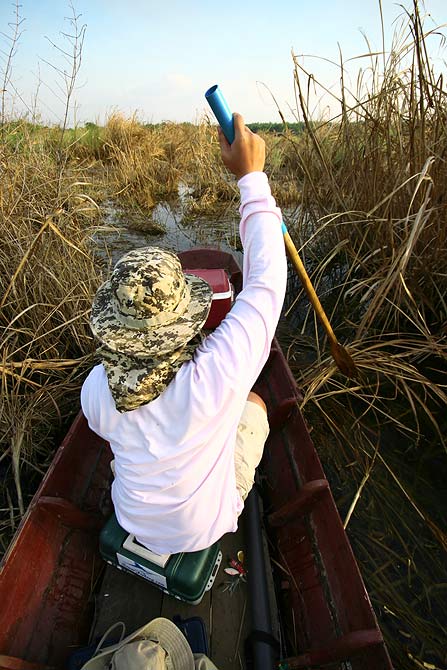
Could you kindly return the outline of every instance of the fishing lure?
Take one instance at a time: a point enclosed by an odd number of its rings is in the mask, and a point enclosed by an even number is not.
[[[228,563],[228,567],[224,568],[224,572],[233,579],[225,581],[223,591],[227,591],[231,594],[234,592],[241,582],[245,582],[246,580],[247,571],[243,565],[244,554],[241,550],[237,554],[237,558],[229,558]]]

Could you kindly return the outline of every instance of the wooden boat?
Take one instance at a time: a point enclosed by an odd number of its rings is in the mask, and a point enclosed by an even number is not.
[[[269,540],[274,571],[279,576],[280,588],[278,593],[281,645],[271,655],[268,664],[261,660],[263,648],[272,651],[271,637],[278,635],[277,616],[273,610],[273,634],[259,618],[268,604],[260,591],[265,576],[255,571],[262,549],[256,529],[254,543],[246,549],[248,570],[254,602],[250,606],[255,628],[253,666],[256,670],[277,666],[278,657],[287,668],[325,667],[358,670],[385,670],[392,667],[376,618],[318,457],[298,407],[299,391],[276,339],[257,386],[268,406],[271,429],[261,467],[263,520]],[[95,594],[107,578],[98,550],[98,532],[112,509],[109,495],[111,454],[108,444],[90,431],[81,412],[71,427],[31,504],[2,563],[0,578],[0,667],[11,670],[40,670],[67,667],[68,659],[74,650],[87,644],[94,614]],[[226,268],[237,291],[241,285],[241,273],[232,255],[211,249],[197,249],[179,254],[184,268]],[[120,619],[119,605],[135,610],[139,596],[147,603],[157,590],[136,577],[130,577],[138,587],[126,585],[112,614]],[[227,593],[220,596],[215,585],[213,598],[221,598],[216,615],[217,600],[213,600],[214,618],[227,626],[232,623],[231,598]],[[102,593],[111,612],[110,589],[120,581],[114,572]],[[258,516],[258,493],[250,495],[249,516]],[[234,660],[229,664],[212,656],[218,667],[241,667]],[[239,644],[242,627],[236,626]],[[223,643],[219,631],[214,637]]]

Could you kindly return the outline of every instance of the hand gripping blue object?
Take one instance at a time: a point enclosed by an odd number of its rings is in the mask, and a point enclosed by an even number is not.
[[[231,145],[235,138],[233,117],[229,107],[218,85],[214,85],[206,91],[205,96],[223,131],[226,138]],[[288,232],[285,224],[282,220],[282,231],[284,235]]]
[[[235,138],[233,117],[228,105],[218,85],[217,84],[206,90],[205,97],[211,108],[217,120],[223,131],[226,138],[231,145]]]

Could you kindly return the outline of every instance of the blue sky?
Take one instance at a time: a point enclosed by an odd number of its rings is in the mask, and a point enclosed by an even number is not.
[[[276,108],[266,87],[274,94],[287,118],[293,120],[292,111],[295,107],[291,51],[307,55],[301,62],[328,86],[338,85],[339,71],[322,59],[338,60],[340,47],[346,60],[366,52],[365,32],[373,49],[381,49],[379,1],[373,0],[257,0],[228,0],[220,4],[208,1],[148,0],[72,0],[81,25],[86,25],[82,62],[73,97],[78,122],[95,121],[102,123],[111,112],[136,113],[141,120],[156,122],[163,120],[197,121],[208,108],[204,100],[204,91],[216,82],[220,85],[233,111],[240,111],[247,121],[279,121]],[[72,31],[67,18],[73,15],[66,0],[21,0],[22,34],[12,64],[12,83],[16,90],[14,104],[9,96],[13,89],[8,85],[8,109],[19,111],[25,105],[31,109],[36,101],[43,120],[57,122],[63,115],[63,105],[58,98],[63,81],[54,68],[67,69],[68,64],[49,40],[67,50],[70,44],[60,33]],[[447,18],[446,0],[426,0],[426,28],[445,23]],[[398,16],[402,16],[402,6],[390,0],[382,0],[388,49]],[[0,31],[9,33],[8,23],[14,18],[14,3],[9,0],[0,0]],[[0,36],[1,52],[8,51],[9,45],[4,36]],[[367,62],[354,61],[353,78],[359,67]],[[403,0],[402,4],[411,10],[412,2]],[[4,71],[4,54],[0,63],[0,74]],[[440,57],[435,48],[434,59]]]

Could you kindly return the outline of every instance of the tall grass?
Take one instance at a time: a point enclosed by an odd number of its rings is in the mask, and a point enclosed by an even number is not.
[[[304,128],[298,135],[284,125],[282,133],[266,133],[268,175],[289,228],[340,340],[349,348],[360,374],[353,382],[342,378],[327,352],[319,327],[296,279],[291,275],[286,308],[288,328],[281,333],[291,367],[304,392],[302,407],[311,425],[377,609],[399,667],[412,668],[441,657],[444,622],[442,618],[443,561],[447,545],[443,502],[437,493],[437,471],[445,466],[447,323],[446,225],[447,215],[447,101],[443,76],[435,73],[428,54],[432,40],[444,40],[436,29],[426,31],[416,2],[395,34],[389,53],[370,53],[352,91],[347,80],[348,63],[339,62],[340,92],[331,94],[338,111],[332,119],[312,119],[309,90],[320,87],[294,56],[297,120]],[[91,244],[101,216],[101,201],[111,200],[149,216],[155,204],[183,193],[181,203],[185,217],[220,215],[227,210],[237,214],[238,196],[235,182],[222,167],[215,129],[209,123],[144,125],[136,118],[113,113],[103,128],[91,123],[82,128],[46,128],[21,119],[7,122],[3,106],[0,151],[0,283],[0,327],[2,390],[0,417],[0,472],[8,475],[2,497],[0,529],[14,529],[25,509],[32,489],[45,470],[65,419],[78,405],[80,384],[93,361],[93,344],[88,325],[89,303],[104,273]],[[396,628],[412,639],[405,648]]]
[[[308,390],[306,401],[317,397],[319,390],[332,385],[358,395],[369,389],[362,399],[367,406],[378,406],[381,394],[372,392],[390,381],[400,399],[405,397],[417,420],[420,409],[435,423],[428,397],[444,406],[446,395],[433,368],[445,369],[446,360],[447,276],[445,272],[447,200],[447,162],[447,94],[444,89],[442,75],[436,77],[428,57],[428,40],[440,38],[436,29],[426,32],[416,3],[413,12],[396,36],[389,56],[370,54],[368,71],[359,73],[357,91],[349,90],[345,81],[345,64],[340,65],[339,113],[333,120],[316,123],[310,120],[307,73],[294,56],[297,100],[307,131],[298,138],[288,137],[302,183],[301,207],[288,225],[300,246],[338,332],[348,341],[361,375],[357,385],[347,386],[337,379],[335,366],[329,365],[324,350],[317,348],[315,366],[303,373],[303,384]],[[302,315],[303,300],[298,287],[294,302],[289,307],[289,313],[301,326],[302,333],[312,333],[312,314]],[[389,406],[382,411],[385,418],[389,415]]]
[[[317,83],[294,55],[294,75],[297,109],[306,129],[298,138],[288,135],[289,153],[302,186],[301,206],[286,223],[296,240],[339,338],[347,345],[359,372],[357,380],[346,382],[328,355],[319,328],[297,283],[288,303],[288,314],[294,329],[283,337],[291,365],[304,391],[302,407],[314,429],[315,440],[323,457],[372,598],[381,619],[397,668],[434,667],[445,662],[445,609],[442,604],[445,585],[445,554],[447,550],[446,504],[437,470],[446,466],[447,391],[447,275],[445,271],[447,220],[447,93],[442,74],[436,74],[428,54],[446,41],[439,29],[425,30],[419,6],[415,1],[411,12],[405,12],[389,53],[369,53],[366,68],[358,73],[356,88],[351,91],[347,75],[348,65],[341,60],[339,67],[340,92],[331,91],[333,107],[338,104],[336,116],[316,122],[310,115],[312,86],[324,93],[324,86]]]
[[[440,334],[447,316],[445,259],[447,194],[445,187],[447,180],[446,148],[447,144],[447,97],[442,74],[436,75],[428,57],[429,40],[440,39],[436,29],[425,32],[417,3],[414,12],[407,16],[407,23],[396,36],[389,56],[382,61],[381,55],[370,54],[370,64],[366,71],[359,73],[357,91],[349,91],[344,78],[345,63],[340,64],[341,89],[338,99],[340,113],[330,122],[310,122],[309,103],[305,96],[307,74],[294,56],[297,101],[308,131],[292,144],[303,182],[301,217],[313,226],[313,245],[323,240],[323,249],[341,248],[331,263],[339,262],[347,265],[341,298],[359,305],[355,328],[356,338],[372,333],[416,331],[436,348],[432,338]]]
[[[35,133],[25,124],[15,124],[14,133],[21,138],[18,144],[11,141],[11,128],[8,140],[0,145],[0,162],[2,173],[0,188],[0,225],[2,240],[0,251],[0,325],[2,397],[0,419],[0,437],[3,450],[1,465],[4,471],[10,461],[15,487],[15,491],[2,491],[2,502],[11,507],[11,519],[24,512],[27,502],[22,487],[22,477],[29,478],[33,471],[41,475],[49,455],[50,436],[54,436],[66,415],[76,406],[81,374],[91,364],[92,340],[87,323],[92,293],[99,282],[101,271],[94,259],[90,243],[98,207],[87,193],[88,185],[81,170],[73,166],[62,169],[55,154],[51,157],[43,144],[35,142]]]
[[[447,277],[445,271],[447,196],[445,186],[447,178],[446,148],[447,144],[447,94],[444,89],[442,75],[436,77],[428,57],[428,40],[439,38],[436,29],[425,34],[417,3],[396,37],[388,59],[372,55],[368,78],[361,74],[357,91],[353,93],[343,86],[339,96],[340,113],[335,122],[311,125],[304,95],[306,75],[295,57],[295,80],[298,99],[308,131],[294,147],[297,160],[304,170],[301,216],[306,218],[307,239],[302,241],[314,261],[316,281],[332,274],[337,287],[332,293],[332,311],[345,315],[338,328],[351,340],[360,365],[364,364],[378,374],[390,376],[390,365],[396,364],[391,376],[399,383],[411,379],[423,385],[416,401],[408,387],[402,389],[412,406],[421,405],[427,391],[445,403],[445,394],[430,371],[432,366],[445,367],[446,355],[445,340]],[[382,356],[388,356],[389,363],[385,366]],[[342,62],[340,80],[344,83]]]

